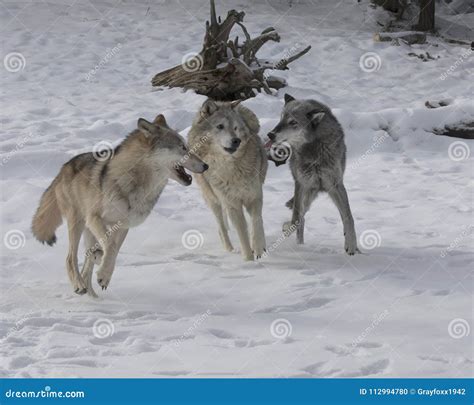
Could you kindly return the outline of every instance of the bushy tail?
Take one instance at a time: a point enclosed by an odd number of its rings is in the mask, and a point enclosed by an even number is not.
[[[59,179],[57,177],[43,194],[40,201],[40,204],[33,218],[32,225],[32,231],[34,236],[42,243],[47,243],[50,247],[55,243],[57,239],[54,231],[62,224],[62,218],[55,192],[55,188]]]

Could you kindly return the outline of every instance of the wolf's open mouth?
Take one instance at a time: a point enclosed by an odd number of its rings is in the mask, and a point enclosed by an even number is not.
[[[182,180],[183,184],[188,185],[190,185],[192,182],[192,176],[186,173],[184,167],[179,164],[176,164],[175,167],[175,171],[178,177],[178,178]]]
[[[236,148],[230,148],[224,147],[224,150],[229,153],[232,154],[238,149]]]

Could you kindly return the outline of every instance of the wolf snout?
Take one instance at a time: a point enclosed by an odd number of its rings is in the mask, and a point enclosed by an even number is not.
[[[241,139],[237,138],[232,138],[231,143],[231,147],[237,149],[239,146],[241,142]]]
[[[271,141],[275,141],[276,135],[275,133],[271,131],[271,132],[268,133],[267,136]]]

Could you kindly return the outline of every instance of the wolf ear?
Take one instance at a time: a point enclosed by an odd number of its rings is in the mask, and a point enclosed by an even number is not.
[[[156,126],[145,119],[143,118],[139,118],[137,124],[138,129],[142,131],[147,137],[153,135],[153,129],[157,127]]]
[[[200,115],[204,118],[208,117],[218,110],[219,107],[218,106],[215,102],[209,99],[205,101],[201,108]]]
[[[158,114],[160,115],[157,115],[153,122],[154,124],[162,126],[168,127],[168,125],[165,118],[163,114]]]
[[[239,105],[242,101],[243,100],[234,100],[236,101],[232,101],[230,104],[231,108],[233,109]]]
[[[285,92],[284,98],[285,104],[286,104],[296,99],[292,96],[286,93]]]
[[[325,116],[325,112],[323,112],[315,110],[316,111],[312,111],[307,114],[307,117],[314,129],[319,123],[320,123]]]

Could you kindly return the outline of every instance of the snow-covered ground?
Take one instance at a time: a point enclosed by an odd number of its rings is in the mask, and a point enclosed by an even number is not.
[[[1,234],[2,238],[0,375],[11,377],[163,377],[169,376],[310,377],[472,377],[472,273],[473,255],[472,232],[472,141],[432,135],[431,129],[474,118],[473,88],[474,58],[467,48],[430,39],[430,45],[400,46],[373,42],[377,12],[367,10],[367,2],[301,1],[288,8],[288,1],[216,1],[220,15],[233,8],[246,10],[245,24],[252,35],[271,25],[282,35],[281,43],[268,43],[261,51],[267,57],[283,56],[292,48],[311,44],[313,49],[284,72],[292,96],[314,98],[331,105],[346,131],[348,166],[345,179],[363,254],[349,258],[343,251],[342,225],[337,211],[325,195],[318,199],[307,216],[306,245],[297,247],[294,237],[282,241],[281,225],[291,214],[284,206],[294,187],[287,166],[270,167],[264,189],[264,219],[270,255],[259,262],[244,263],[238,253],[225,253],[221,247],[214,219],[204,203],[196,184],[186,188],[171,181],[146,223],[128,233],[109,289],[97,299],[73,294],[64,267],[68,239],[64,225],[58,231],[58,243],[53,249],[35,242],[28,227],[41,195],[65,161],[103,141],[117,144],[134,126],[138,117],[151,118],[163,112],[169,123],[185,135],[204,97],[176,89],[157,91],[149,83],[156,72],[180,63],[185,54],[200,50],[209,1],[0,1],[2,41],[1,125]],[[284,91],[277,96],[261,95],[245,102],[261,119],[262,137],[278,121]],[[440,23],[461,30],[474,24],[474,15],[445,15]],[[425,100],[452,99],[449,107],[426,109]],[[407,54],[427,51],[437,60],[423,61]],[[374,66],[359,60],[368,52],[374,52]],[[18,66],[14,62],[13,51],[21,54]],[[197,239],[183,240],[189,234]]]

